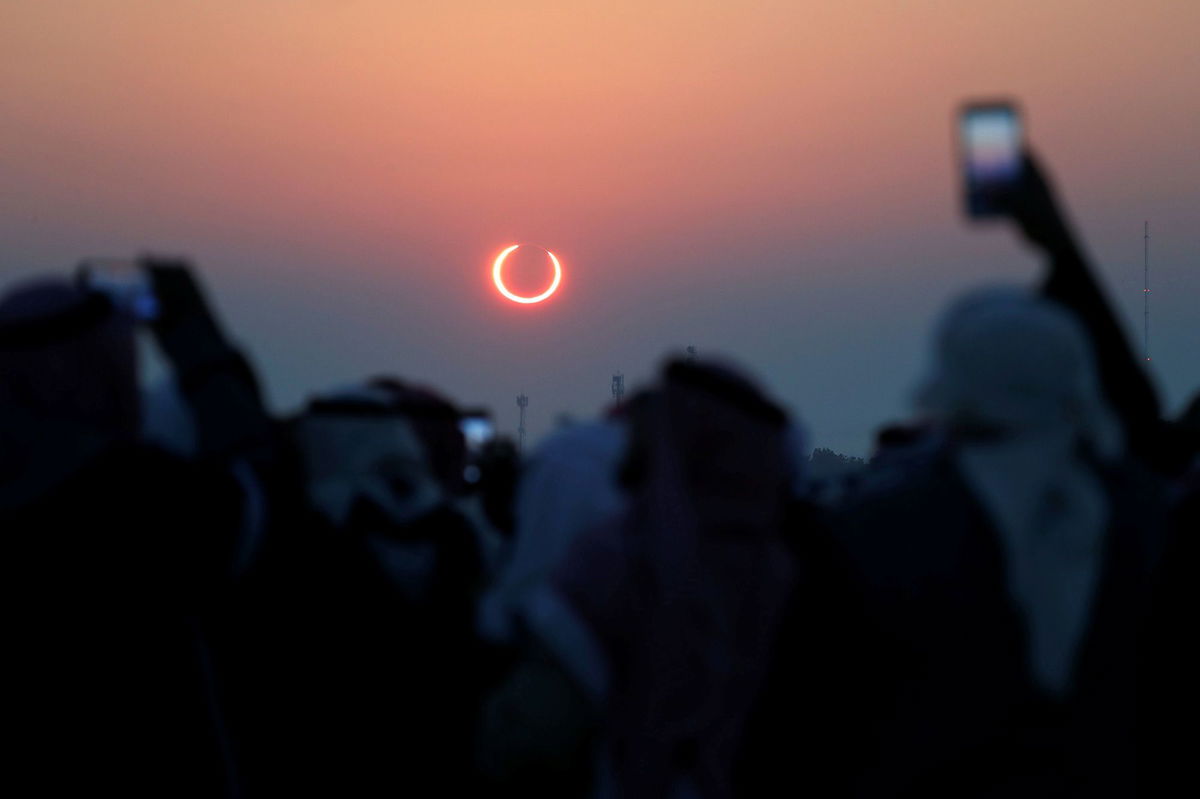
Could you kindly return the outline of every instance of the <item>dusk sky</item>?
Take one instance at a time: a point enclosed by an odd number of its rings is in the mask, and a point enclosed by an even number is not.
[[[0,288],[39,270],[64,273],[82,256],[159,251],[193,256],[227,325],[258,365],[275,409],[293,409],[311,392],[384,372],[436,386],[464,405],[490,405],[502,429],[516,428],[516,393],[530,395],[530,433],[541,436],[562,413],[587,417],[608,404],[611,374],[622,371],[631,390],[669,353],[690,345],[743,362],[810,427],[816,445],[864,456],[878,424],[903,417],[924,362],[931,324],[950,297],[980,282],[1033,282],[1041,265],[1007,225],[970,225],[962,218],[952,121],[961,100],[1005,96],[1021,101],[1029,140],[1048,166],[1138,350],[1141,346],[1143,221],[1152,223],[1153,376],[1172,413],[1200,386],[1200,3],[1195,0],[708,2],[704,0],[569,2],[401,2],[397,0],[0,0]],[[491,260],[518,241],[545,246],[560,256],[565,274],[559,293],[539,305],[514,305],[491,284]],[[513,284],[536,292],[549,278],[547,265],[525,249],[512,263]]]

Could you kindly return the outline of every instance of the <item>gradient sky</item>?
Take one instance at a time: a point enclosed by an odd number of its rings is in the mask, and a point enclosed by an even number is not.
[[[0,287],[37,270],[64,271],[81,256],[157,250],[194,256],[225,321],[261,367],[274,407],[293,408],[313,391],[383,371],[433,384],[464,404],[493,406],[502,428],[515,428],[515,394],[528,393],[532,435],[549,430],[560,413],[591,415],[608,401],[611,373],[622,370],[631,388],[649,375],[665,353],[690,345],[741,360],[808,423],[816,444],[864,455],[875,426],[903,415],[923,364],[930,324],[951,296],[982,281],[1033,281],[1039,262],[1005,226],[972,227],[961,219],[951,125],[954,108],[966,97],[1019,97],[1030,139],[1051,169],[1108,287],[1140,348],[1143,220],[1152,223],[1154,375],[1169,408],[1175,410],[1200,384],[1200,8],[1195,0],[1084,1],[732,2],[620,0],[597,2],[398,2],[394,0],[0,0]],[[558,296],[536,307],[502,301],[490,283],[490,261],[501,248],[516,241],[540,244],[559,254],[567,273]],[[545,264],[527,257],[513,264],[513,283],[536,287]]]

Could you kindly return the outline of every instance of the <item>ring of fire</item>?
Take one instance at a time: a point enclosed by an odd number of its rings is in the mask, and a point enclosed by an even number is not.
[[[501,294],[508,299],[518,303],[529,304],[541,302],[551,296],[558,288],[562,278],[562,268],[556,256],[547,249],[538,247],[546,252],[554,268],[554,277],[548,289],[542,293],[534,296],[521,296],[510,291],[505,285],[502,278],[502,271],[504,262],[508,255],[524,245],[516,244],[503,250],[494,261],[492,274],[495,285]]]

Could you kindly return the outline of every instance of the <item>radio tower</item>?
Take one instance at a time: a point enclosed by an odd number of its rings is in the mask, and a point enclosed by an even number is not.
[[[1150,237],[1148,220],[1144,227],[1144,355],[1146,361],[1150,361],[1150,296],[1149,273],[1149,249]]]
[[[518,444],[518,452],[523,454],[526,434],[525,419],[527,406],[529,401],[527,396],[522,393],[517,396],[516,401],[519,411]]]
[[[612,377],[612,396],[617,407],[622,404],[625,391],[623,373],[615,373]]]

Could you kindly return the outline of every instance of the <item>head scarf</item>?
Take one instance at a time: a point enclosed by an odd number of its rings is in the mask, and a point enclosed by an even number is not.
[[[1092,463],[1117,458],[1122,450],[1120,427],[1102,398],[1089,343],[1081,326],[1065,309],[1018,289],[996,288],[970,293],[951,307],[935,331],[935,367],[919,393],[918,404],[952,430],[958,467],[997,530],[1005,553],[1009,592],[1026,619],[1032,676],[1045,691],[1059,695],[1069,690],[1077,650],[1085,632],[1102,562],[1110,504]]]
[[[429,465],[424,448],[406,419],[393,410],[390,391],[372,386],[355,386],[322,396],[311,404],[309,412],[297,422],[296,437],[303,461],[310,504],[336,526],[344,526],[358,501],[367,500],[395,524],[406,524],[426,514],[445,501],[445,492]]]
[[[663,387],[644,396],[631,406],[632,443],[623,473],[630,492],[630,509],[617,526],[598,529],[581,538],[555,579],[558,589],[584,620],[604,649],[609,680],[603,699],[607,720],[607,745],[612,777],[621,796],[658,797],[688,785],[705,797],[731,796],[730,774],[744,722],[762,680],[779,614],[791,587],[793,568],[780,537],[782,518],[795,476],[786,416],[749,381],[729,368],[675,361],[666,368]]]
[[[460,495],[465,490],[464,471],[467,464],[466,444],[460,428],[461,414],[458,408],[447,399],[431,389],[406,383],[392,377],[377,377],[369,381],[366,388],[385,397],[389,407],[407,420],[410,428],[421,442],[429,468],[444,490],[453,495]]]
[[[46,494],[115,443],[132,440],[138,433],[139,407],[136,354],[132,320],[115,309],[106,297],[81,291],[66,281],[41,279],[18,286],[0,299],[0,509],[20,506]]]
[[[41,279],[18,286],[0,300],[0,405],[16,406],[43,418],[80,424],[120,436],[135,436],[139,425],[137,360],[132,319],[114,308],[108,298],[82,290],[63,280]]]
[[[512,617],[531,590],[546,582],[579,535],[621,513],[627,503],[617,484],[617,467],[626,447],[626,433],[623,425],[616,421],[572,424],[553,433],[540,445],[524,468],[516,494],[516,529],[513,553],[492,591],[484,598],[480,615],[481,630],[489,637],[503,639],[512,633]]]

